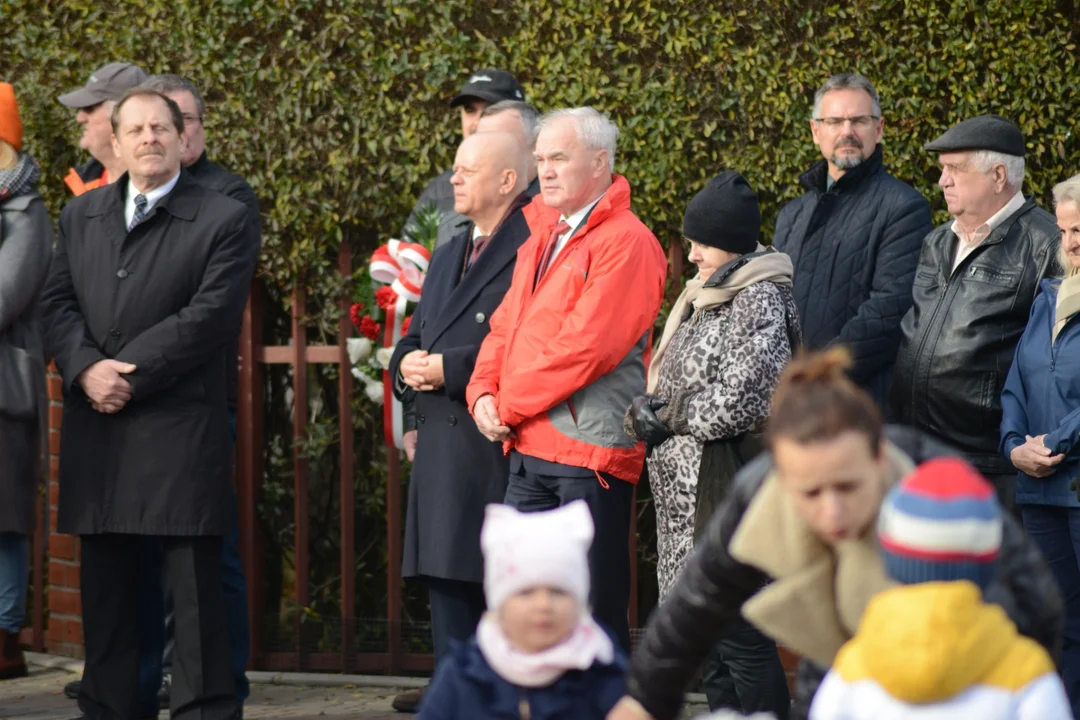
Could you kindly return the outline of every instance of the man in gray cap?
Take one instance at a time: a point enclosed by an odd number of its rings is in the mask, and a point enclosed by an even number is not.
[[[998,452],[1002,389],[1041,278],[1053,276],[1059,236],[1055,217],[1021,194],[1026,143],[1018,126],[998,115],[984,115],[960,122],[924,148],[938,154],[942,171],[939,183],[953,220],[933,230],[924,241],[913,287],[914,305],[901,322],[902,337],[892,389],[892,407],[899,421],[935,436],[959,449],[996,486],[1002,505],[1013,509],[1016,469]]]
[[[64,181],[76,197],[87,191],[113,182],[126,171],[123,162],[115,153],[112,146],[112,130],[110,118],[113,106],[128,90],[145,82],[148,77],[145,71],[137,66],[127,63],[110,63],[91,74],[85,86],[58,97],[60,103],[77,111],[76,121],[84,127],[79,146],[91,154],[91,159],[77,168],[70,169]]]

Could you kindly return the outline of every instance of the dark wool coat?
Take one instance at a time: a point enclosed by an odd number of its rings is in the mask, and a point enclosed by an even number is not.
[[[205,152],[192,165],[186,168],[187,173],[201,186],[223,194],[244,204],[248,211],[249,222],[253,232],[252,236],[258,253],[261,242],[261,217],[257,198],[253,189],[243,178],[226,170],[209,160]],[[230,412],[235,413],[237,404],[238,388],[238,362],[231,362],[226,365],[227,381],[228,405]],[[232,342],[232,354],[235,358],[239,353],[238,347],[239,337]]]
[[[257,255],[245,206],[197,184],[183,171],[175,187],[153,207],[145,220],[127,233],[123,209],[128,178],[73,199],[62,212],[56,254],[42,300],[48,348],[60,370],[65,396],[61,442],[59,532],[74,534],[127,533],[158,535],[220,535],[230,528],[231,447],[226,406],[226,362],[236,363],[228,348],[239,327]],[[76,380],[82,370],[107,357],[138,366],[128,378],[134,394],[130,402],[116,415],[95,412]]]
[[[474,639],[462,644],[453,643],[451,655],[440,666],[425,696],[418,720],[519,720],[525,716],[533,720],[600,720],[605,717],[624,694],[627,663],[617,649],[615,660],[610,666],[596,663],[586,671],[569,671],[547,688],[520,688],[503,679],[488,664]]]
[[[0,342],[10,343],[26,351],[40,362],[41,372],[37,394],[39,398],[39,421],[23,421],[0,415],[0,501],[0,532],[31,533],[35,526],[35,500],[42,471],[44,420],[47,409],[44,381],[45,358],[37,300],[48,272],[52,242],[52,227],[43,201],[36,191],[11,198],[0,205]]]
[[[401,358],[416,349],[442,354],[445,386],[437,391],[417,393],[397,382],[399,397],[414,398],[418,432],[418,443],[409,486],[403,566],[404,577],[427,576],[481,583],[484,574],[479,539],[486,504],[503,502],[510,468],[500,443],[491,443],[479,432],[466,404],[465,393],[480,346],[490,329],[490,319],[510,286],[518,248],[529,238],[529,227],[520,209],[510,216],[462,279],[462,271],[472,232],[472,223],[448,244],[436,250],[426,278],[421,299],[406,336],[399,342],[390,365],[391,377],[399,378]]]
[[[772,246],[790,256],[794,266],[794,296],[803,321],[804,340],[808,349],[819,349],[838,342],[848,347],[854,360],[851,376],[884,407],[900,338],[900,322],[912,304],[912,286],[922,241],[932,228],[929,202],[915,189],[884,171],[880,145],[868,160],[846,173],[826,191],[827,162],[822,160],[799,178],[807,192],[784,206],[778,217]]]

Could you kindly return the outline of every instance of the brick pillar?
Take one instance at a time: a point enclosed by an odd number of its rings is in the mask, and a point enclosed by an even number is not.
[[[54,366],[50,366],[48,377],[49,411],[49,470],[50,476],[48,501],[49,509],[48,558],[48,626],[46,637],[49,652],[76,658],[84,657],[81,614],[80,581],[80,550],[77,536],[56,534],[59,493],[58,473],[62,404],[62,389],[61,380]]]

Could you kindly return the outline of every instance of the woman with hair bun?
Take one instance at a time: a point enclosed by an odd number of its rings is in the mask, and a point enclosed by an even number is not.
[[[854,636],[869,599],[890,585],[875,539],[875,523],[886,492],[917,465],[932,458],[956,453],[911,428],[885,427],[875,402],[846,376],[851,357],[840,347],[828,351],[800,356],[786,368],[774,395],[764,439],[767,451],[739,471],[730,493],[714,514],[686,568],[665,603],[653,614],[633,658],[627,696],[609,715],[607,720],[667,720],[677,717],[685,690],[701,663],[732,621],[740,616],[802,658],[791,717],[805,719],[813,695],[840,647]],[[1011,517],[1005,517],[999,567],[985,599],[1002,607],[1023,634],[1035,639],[1057,657],[1063,602],[1044,560]]]

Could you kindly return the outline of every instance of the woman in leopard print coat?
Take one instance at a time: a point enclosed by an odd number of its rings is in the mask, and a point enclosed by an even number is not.
[[[648,394],[636,399],[626,415],[626,433],[648,444],[648,475],[655,506],[658,550],[658,576],[661,602],[668,595],[693,549],[700,473],[704,449],[718,441],[738,441],[762,429],[780,375],[802,338],[791,286],[792,264],[788,256],[759,246],[760,218],[756,198],[746,181],[735,173],[723,173],[692,200],[684,219],[684,233],[690,244],[689,258],[699,269],[672,308],[649,372]],[[746,684],[735,680],[744,712],[784,706],[787,696],[776,698],[775,682],[767,691],[756,685],[757,701],[743,697]],[[704,483],[723,483],[725,479],[706,477]],[[767,642],[763,637],[755,636],[758,646]]]

